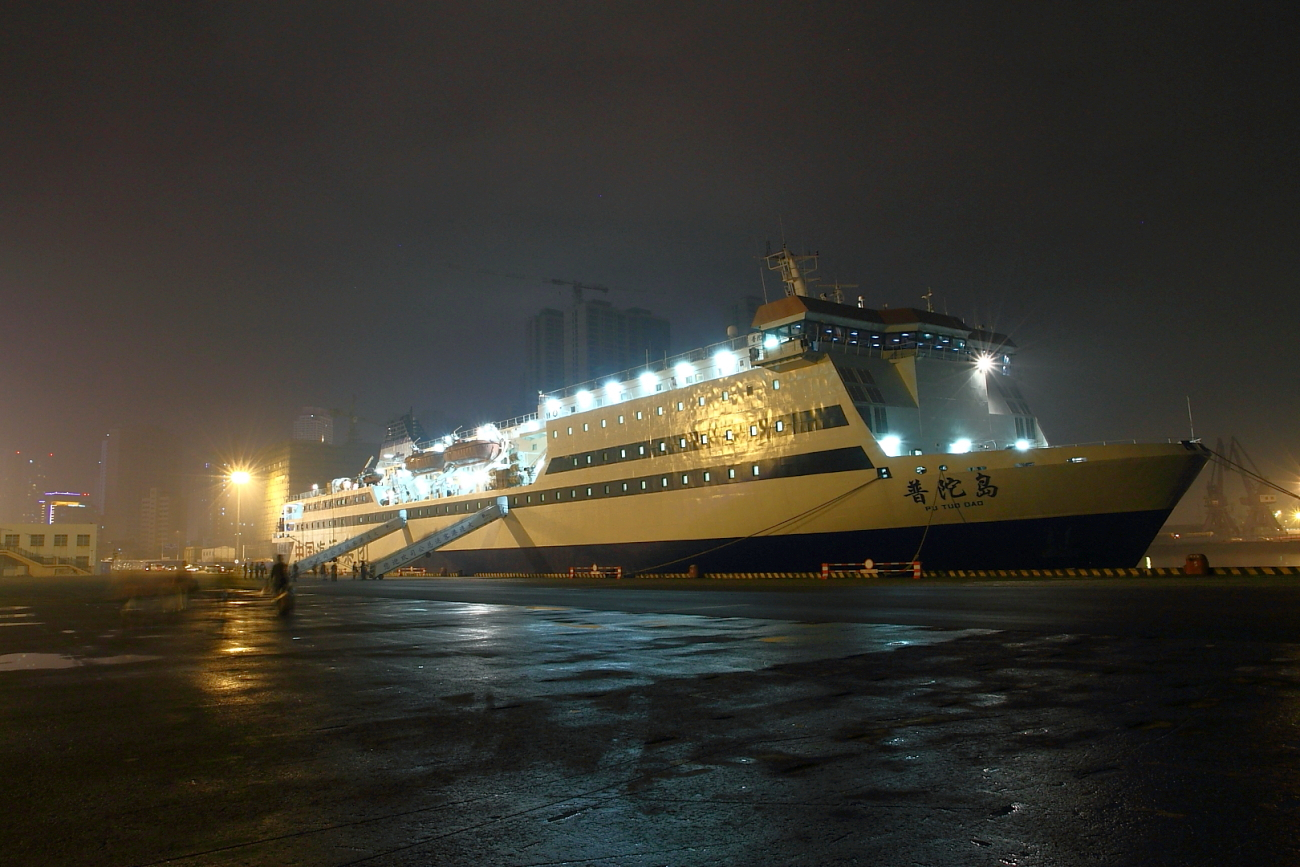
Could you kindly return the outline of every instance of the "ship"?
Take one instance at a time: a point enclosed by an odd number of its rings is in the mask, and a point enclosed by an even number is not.
[[[448,574],[539,574],[617,567],[623,574],[816,572],[825,564],[921,562],[927,570],[1103,568],[1135,566],[1211,454],[1199,441],[1050,445],[1016,381],[1016,344],[1007,336],[925,308],[873,308],[846,302],[841,290],[819,294],[812,275],[817,259],[782,248],[766,258],[785,286],[785,295],[757,309],[750,334],[539,396],[537,412],[429,439],[410,421],[397,427],[365,472],[288,499],[275,541],[303,569],[333,560],[344,570],[364,561],[379,575],[407,566]]]

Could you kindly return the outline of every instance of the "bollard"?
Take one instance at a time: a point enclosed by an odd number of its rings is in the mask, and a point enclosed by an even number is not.
[[[913,573],[912,576],[914,580],[921,579],[921,561],[913,561],[911,565]]]
[[[1186,558],[1183,573],[1187,575],[1209,575],[1211,572],[1207,557],[1203,554],[1189,554]]]

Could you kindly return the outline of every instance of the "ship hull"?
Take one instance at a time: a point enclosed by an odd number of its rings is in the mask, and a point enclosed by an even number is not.
[[[977,569],[1127,568],[1137,563],[1168,516],[1168,511],[1155,511],[1027,519],[1002,522],[916,527],[734,539],[725,538],[560,546],[540,548],[462,550],[431,554],[419,564],[433,571],[446,570],[464,574],[523,573],[559,573],[596,566],[621,566],[626,573],[686,573],[691,565],[705,573],[816,572],[825,563],[861,563],[869,557],[878,563],[920,560],[927,570]]]

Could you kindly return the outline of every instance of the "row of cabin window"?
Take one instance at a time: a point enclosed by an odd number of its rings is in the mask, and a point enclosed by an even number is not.
[[[705,396],[701,395],[696,398],[696,405],[705,407],[707,400]],[[685,411],[686,401],[677,401],[676,406],[676,411]],[[730,400],[730,390],[723,390],[721,398],[724,402]],[[662,416],[666,413],[663,405],[656,407],[655,415]],[[634,414],[637,421],[644,420],[644,412],[639,410]],[[627,421],[625,415],[621,414],[617,416],[617,424],[623,424]],[[777,391],[780,387],[780,381],[773,379],[772,388]],[[608,425],[608,419],[601,418],[600,427],[605,429]],[[582,429],[585,433],[590,430],[590,423],[583,422]],[[567,435],[574,435],[574,430],[573,426],[567,426]],[[560,429],[556,428],[552,432],[552,438],[558,438]],[[747,393],[752,393],[752,386],[747,386]]]
[[[600,465],[671,453],[669,443],[675,440],[677,444],[673,449],[690,449],[709,445],[709,433],[679,434],[649,442],[626,444],[600,450]],[[778,433],[790,432],[801,433],[846,425],[847,421],[840,406],[836,405],[817,409],[793,412],[772,421],[772,430]],[[548,467],[547,473],[560,473],[581,467],[596,465],[597,451],[587,453],[556,456]],[[758,424],[750,424],[747,429],[750,437],[758,437],[764,428]],[[736,432],[728,428],[723,435],[724,441],[735,442]],[[617,451],[617,457],[610,458]]]
[[[372,501],[369,494],[363,494],[327,501],[306,504],[303,511],[317,510],[364,503]]]

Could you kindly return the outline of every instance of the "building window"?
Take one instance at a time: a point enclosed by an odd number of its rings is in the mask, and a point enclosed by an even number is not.
[[[67,534],[54,534],[53,539],[53,547],[67,547],[68,543],[68,538]]]
[[[75,565],[80,568],[89,568],[89,555],[80,555],[75,557]]]
[[[19,534],[6,534],[3,538],[3,544],[7,547],[19,547]]]
[[[34,548],[45,547],[45,534],[32,534],[30,537],[30,547]]]

